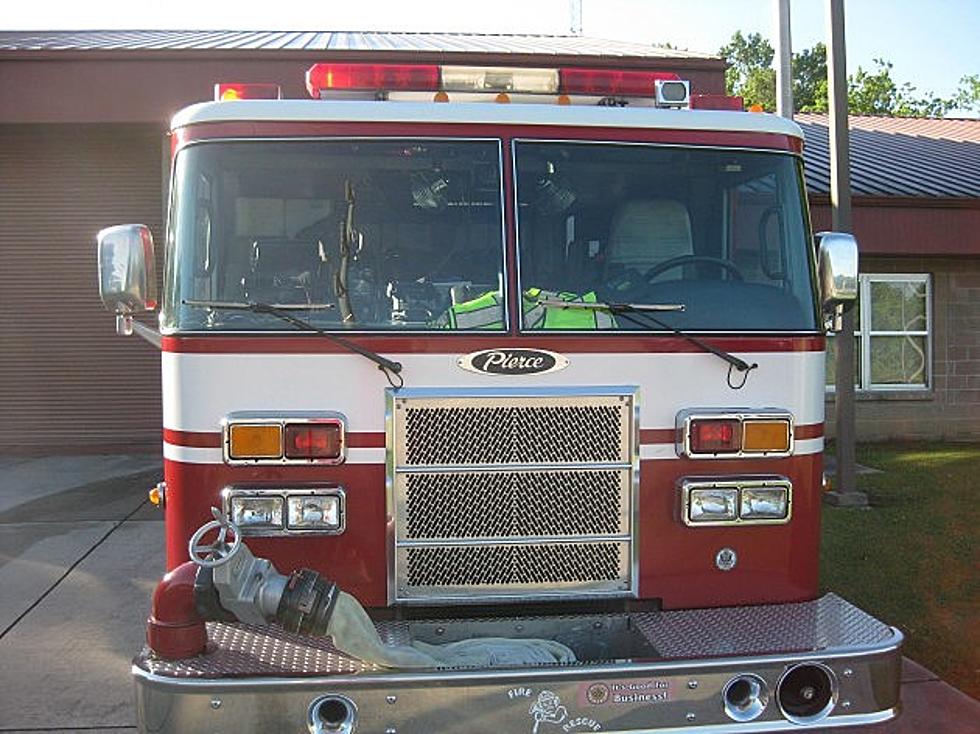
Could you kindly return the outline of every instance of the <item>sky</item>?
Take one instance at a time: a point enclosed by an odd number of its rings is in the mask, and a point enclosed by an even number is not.
[[[317,0],[167,0],[71,0],[35,0],[31,2],[7,2],[0,16],[0,30],[73,29],[383,30],[566,34],[570,27],[570,0]],[[874,58],[883,58],[894,63],[893,79],[911,83],[921,91],[950,96],[964,74],[980,74],[980,0],[845,0],[848,69],[851,74],[860,66],[871,70]],[[736,30],[774,36],[773,0],[582,0],[583,36],[668,44],[694,51],[716,53]],[[793,47],[798,51],[826,38],[826,0],[791,0]]]

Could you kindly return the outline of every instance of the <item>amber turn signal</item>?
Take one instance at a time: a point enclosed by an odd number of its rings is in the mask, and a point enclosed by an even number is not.
[[[779,453],[788,452],[790,443],[790,423],[785,420],[758,420],[748,419],[743,422],[742,429],[742,448],[743,452],[762,453],[775,452]]]
[[[231,459],[261,459],[278,458],[282,456],[282,427],[278,424],[235,424],[230,426],[228,453]]]

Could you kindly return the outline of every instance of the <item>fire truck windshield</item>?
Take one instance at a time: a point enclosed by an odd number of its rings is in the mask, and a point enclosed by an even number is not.
[[[473,139],[446,140],[337,139],[196,142],[179,152],[176,162],[162,325],[168,331],[233,330],[283,330],[283,321],[262,308],[200,308],[189,303],[275,304],[288,308],[317,329],[363,331],[506,330],[504,196],[516,197],[517,259],[522,329],[689,331],[817,331],[818,323],[812,280],[812,258],[798,158],[790,154],[729,149],[591,142],[518,141],[513,144],[516,192],[503,191],[501,141]],[[598,309],[557,307],[555,303],[683,304],[683,309],[662,314],[663,324]]]
[[[668,146],[524,141],[515,144],[520,275],[525,291],[531,287],[572,300],[630,304],[641,309],[644,304],[684,304],[684,309],[661,308],[663,325],[676,329],[708,331],[814,331],[818,326],[811,274],[812,249],[807,231],[799,161],[789,154]],[[658,330],[651,320],[618,318],[614,314],[593,328]],[[526,298],[522,328],[548,328],[548,315]]]
[[[429,330],[442,327],[436,321],[455,305],[495,293],[490,309],[500,329],[504,323],[501,290],[504,252],[502,227],[500,141],[489,140],[382,140],[212,142],[192,145],[179,153],[176,163],[172,217],[168,249],[163,325],[168,330],[282,330],[282,320],[260,309],[200,308],[192,302],[283,304],[319,329],[358,330]]]

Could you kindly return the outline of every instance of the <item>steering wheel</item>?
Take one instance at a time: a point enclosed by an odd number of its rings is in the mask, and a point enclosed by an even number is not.
[[[240,529],[227,518],[217,508],[212,507],[212,514],[215,519],[206,523],[196,530],[189,540],[188,551],[190,559],[199,566],[207,568],[213,568],[224,564],[231,560],[240,547],[242,541]],[[216,538],[211,544],[203,542],[205,537],[214,530],[218,530]],[[228,538],[229,533],[233,538],[229,543]]]
[[[650,268],[644,275],[645,280],[649,282],[668,270],[694,263],[702,263],[714,265],[729,272],[735,280],[743,281],[744,277],[736,265],[731,261],[726,259],[699,255],[683,255],[662,262]]]

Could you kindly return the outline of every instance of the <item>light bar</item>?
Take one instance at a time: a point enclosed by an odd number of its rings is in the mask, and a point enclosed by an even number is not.
[[[312,65],[306,74],[306,86],[311,97],[320,98],[325,92],[350,90],[371,91],[435,91],[439,89],[440,77],[440,68],[434,65],[347,63],[320,63]]]
[[[716,477],[682,478],[679,483],[680,488],[681,518],[684,524],[691,527],[700,526],[783,524],[789,522],[791,515],[792,484],[788,478],[779,476],[769,477]]]
[[[665,72],[613,69],[561,68],[560,73],[560,91],[565,94],[574,94],[596,96],[655,97],[656,82],[667,80],[676,81],[680,79],[676,74]]]
[[[442,89],[446,91],[475,92],[513,92],[537,94],[557,94],[559,83],[559,73],[557,69],[504,67],[445,66],[441,70]]]

